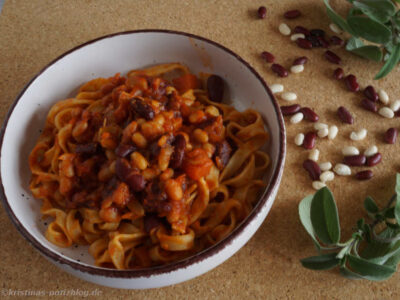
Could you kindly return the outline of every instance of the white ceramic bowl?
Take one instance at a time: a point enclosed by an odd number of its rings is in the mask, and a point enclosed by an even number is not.
[[[249,240],[262,223],[271,207],[277,192],[283,169],[285,153],[285,129],[279,107],[265,82],[253,68],[235,53],[212,41],[187,33],[159,30],[141,30],[114,34],[90,41],[67,52],[52,62],[33,78],[13,103],[4,122],[0,137],[1,153],[1,185],[0,194],[5,209],[19,231],[42,255],[62,269],[76,276],[94,283],[117,288],[140,289],[166,286],[194,278],[208,271],[228,259]],[[108,77],[119,71],[123,74],[129,70],[159,63],[180,62],[186,64],[195,74],[201,71],[220,75],[227,81],[233,106],[240,110],[251,107],[259,111],[266,122],[271,136],[268,149],[271,159],[271,163],[266,179],[268,185],[259,201],[251,213],[226,239],[206,250],[192,257],[168,265],[141,270],[115,270],[96,267],[87,251],[87,247],[60,248],[48,242],[44,236],[45,226],[40,213],[40,201],[33,198],[28,188],[31,175],[28,165],[28,155],[34,146],[42,128],[49,108],[56,102],[69,96],[83,83],[95,77]]]

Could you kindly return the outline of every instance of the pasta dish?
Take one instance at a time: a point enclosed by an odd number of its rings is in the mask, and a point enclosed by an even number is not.
[[[178,63],[170,63],[128,72],[125,77],[117,74],[109,78],[96,78],[82,85],[75,97],[56,102],[48,113],[44,129],[29,157],[29,163],[32,174],[30,188],[35,198],[42,200],[41,212],[43,216],[53,218],[44,235],[50,242],[60,247],[69,247],[75,244],[89,245],[89,252],[99,267],[122,269],[139,269],[168,263],[188,257],[224,239],[251,211],[265,185],[262,178],[269,165],[269,155],[261,150],[269,138],[260,114],[251,108],[241,113],[223,102],[222,78],[208,74],[193,75],[187,67]]]

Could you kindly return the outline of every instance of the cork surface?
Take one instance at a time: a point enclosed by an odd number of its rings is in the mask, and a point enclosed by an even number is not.
[[[6,0],[0,15],[0,115],[3,120],[11,103],[31,77],[57,56],[77,45],[100,36],[120,31],[150,28],[180,30],[203,36],[230,48],[256,68],[269,84],[283,83],[286,91],[297,92],[299,104],[315,109],[323,122],[339,125],[339,134],[335,141],[318,140],[317,147],[321,152],[320,161],[340,162],[341,158],[340,149],[346,145],[355,145],[362,150],[375,143],[383,154],[383,163],[373,168],[375,177],[367,182],[358,182],[354,178],[338,177],[329,185],[336,197],[342,224],[344,238],[348,238],[350,229],[358,218],[364,216],[362,204],[366,195],[372,195],[383,206],[393,193],[395,173],[400,168],[399,145],[384,145],[382,135],[386,128],[400,126],[400,119],[387,120],[359,108],[362,97],[348,92],[342,83],[333,80],[331,74],[336,67],[323,59],[323,49],[303,50],[278,32],[277,27],[283,21],[282,14],[289,9],[300,8],[304,15],[296,20],[286,21],[292,27],[301,24],[309,28],[321,28],[332,34],[328,29],[329,21],[325,14],[322,1],[318,0],[243,1],[211,0],[196,1],[172,0],[146,1],[122,0],[48,1]],[[284,174],[277,198],[266,220],[251,240],[237,254],[220,266],[200,277],[171,287],[141,291],[118,290],[87,283],[60,270],[36,252],[18,233],[1,207],[0,212],[0,279],[2,296],[16,295],[18,291],[38,292],[47,296],[65,293],[70,300],[80,293],[94,293],[90,298],[115,299],[129,297],[133,299],[233,299],[276,298],[387,299],[400,297],[399,272],[387,281],[379,283],[346,280],[339,276],[337,271],[314,272],[301,267],[298,259],[315,254],[314,246],[300,224],[297,211],[298,202],[306,195],[312,193],[311,182],[301,165],[308,152],[294,145],[294,135],[312,130],[312,123],[303,122],[296,125],[287,123],[288,152]],[[373,77],[380,65],[350,55],[340,48],[336,51],[342,57],[344,72],[356,74],[362,87],[371,83],[387,91],[392,100],[400,99],[399,67],[383,80],[373,83]],[[274,53],[279,63],[289,66],[296,56],[308,55],[310,61],[303,72],[283,79],[272,73],[268,65],[259,58],[259,53],[265,50]],[[335,113],[339,105],[345,106],[355,115],[355,125],[341,125]],[[362,128],[368,129],[367,139],[353,143],[349,138],[350,131]],[[267,19],[256,19],[256,10],[260,4],[268,7]],[[337,0],[331,4],[345,9],[347,1]],[[278,100],[283,106],[284,100]]]

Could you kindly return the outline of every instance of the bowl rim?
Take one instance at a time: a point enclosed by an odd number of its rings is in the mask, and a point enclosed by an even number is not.
[[[269,198],[278,187],[282,175],[286,152],[286,134],[283,117],[281,113],[280,108],[272,92],[264,80],[252,66],[240,56],[226,47],[209,39],[190,33],[175,30],[153,29],[141,29],[124,31],[105,35],[85,42],[74,47],[55,58],[37,73],[32,78],[25,86],[12,103],[3,122],[0,132],[0,165],[1,163],[1,152],[3,147],[4,135],[7,128],[8,122],[16,106],[26,91],[36,79],[50,67],[58,61],[73,52],[101,40],[123,35],[128,35],[142,33],[158,33],[180,35],[199,40],[213,45],[234,57],[240,62],[259,80],[270,97],[278,120],[279,130],[279,154],[277,164],[271,178],[270,184],[266,191],[253,209],[243,222],[240,223],[228,236],[218,243],[194,255],[182,260],[168,264],[144,269],[132,270],[124,270],[110,269],[87,265],[73,260],[65,258],[54,251],[47,248],[32,236],[15,215],[8,202],[2,180],[0,175],[0,198],[6,211],[15,227],[27,241],[43,255],[60,264],[64,264],[78,271],[89,274],[114,278],[124,278],[131,279],[165,274],[185,268],[211,257],[218,253],[234,241],[244,230],[260,213],[262,209],[268,201],[275,202]]]

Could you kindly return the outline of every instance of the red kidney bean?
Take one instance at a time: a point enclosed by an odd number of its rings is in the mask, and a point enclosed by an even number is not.
[[[260,19],[264,19],[266,17],[267,11],[266,7],[262,6],[261,5],[258,9],[258,15]]]
[[[126,144],[121,144],[116,148],[115,152],[117,156],[121,157],[125,157],[130,154],[136,150],[136,147],[132,145]]]
[[[310,35],[306,35],[306,40],[310,41],[313,48],[317,48],[322,46],[318,38],[318,37]]]
[[[116,174],[119,179],[124,182],[126,181],[126,179],[131,172],[132,171],[130,163],[129,164],[128,160],[121,158],[117,158],[116,162],[115,167]]]
[[[293,104],[295,105],[283,106],[279,107],[281,108],[282,115],[287,116],[292,115],[300,111],[301,107],[299,104]]]
[[[313,181],[318,180],[321,174],[321,170],[319,166],[315,161],[308,159],[303,162],[303,167],[308,173],[310,177]]]
[[[342,122],[349,124],[353,124],[354,123],[354,119],[350,112],[344,107],[342,106],[340,106],[337,111],[337,113]]]
[[[326,59],[332,63],[337,64],[341,64],[341,58],[333,52],[329,50],[327,50],[324,55]]]
[[[373,112],[377,112],[378,110],[376,103],[375,103],[372,101],[368,99],[364,98],[361,103],[362,107],[367,110]]]
[[[301,56],[303,57],[299,57],[294,60],[292,65],[304,65],[308,62],[308,58],[305,56]]]
[[[398,110],[395,112],[394,112],[396,117],[400,117],[400,109]]]
[[[345,77],[345,82],[348,89],[349,90],[353,92],[358,92],[360,89],[359,85],[357,81],[357,78],[353,75],[351,74]]]
[[[386,131],[385,136],[385,142],[389,144],[395,144],[397,139],[398,134],[398,130],[395,128],[390,128]]]
[[[186,141],[183,135],[179,134],[175,137],[175,140],[173,144],[174,146],[174,152],[171,159],[169,164],[170,168],[175,169],[180,168],[182,164],[184,156],[184,154],[186,146]]]
[[[284,18],[289,19],[294,19],[299,17],[300,15],[301,17],[301,12],[298,10],[291,10],[284,13]]]
[[[330,47],[330,43],[323,37],[319,36],[317,38],[321,46],[321,47],[325,48],[329,48]]]
[[[311,31],[310,29],[310,34],[313,36],[320,37],[324,37],[325,35],[325,31],[321,29],[312,29]]]
[[[98,147],[98,143],[92,142],[93,143],[81,144],[77,144],[75,148],[75,153],[86,154],[93,154],[97,152]]]
[[[271,67],[272,71],[279,75],[281,77],[286,77],[288,76],[288,72],[282,65],[278,64],[273,64]]]
[[[296,41],[297,45],[301,48],[306,49],[310,49],[314,46],[312,44],[309,40],[302,38],[298,38]]]
[[[305,119],[312,122],[317,122],[319,119],[319,117],[311,108],[307,107],[303,107],[299,110],[303,113]]]
[[[345,164],[349,166],[361,166],[365,165],[366,161],[366,156],[362,154],[358,154],[360,155],[345,156],[343,162]]]
[[[207,82],[207,92],[210,99],[211,100],[218,103],[222,102],[224,93],[224,81],[220,76],[216,75],[212,75],[208,77]]]
[[[340,38],[336,36],[332,36],[330,39],[331,44],[338,46],[342,46],[344,45],[344,41]]]
[[[265,51],[261,53],[261,57],[267,62],[269,63],[273,63],[275,60],[275,58],[273,54],[269,52]]]
[[[381,152],[380,154],[379,152],[367,158],[366,163],[366,165],[370,167],[374,166],[378,164],[382,161],[382,157]]]
[[[335,70],[333,75],[335,79],[340,80],[343,78],[344,74],[344,70],[342,68],[339,68],[335,69]]]
[[[230,145],[227,141],[223,141],[223,142],[217,144],[216,147],[215,153],[215,157],[219,157],[221,161],[223,166],[225,167],[229,161],[230,155],[232,151],[232,149]]]
[[[155,214],[146,214],[144,217],[143,221],[144,227],[145,232],[150,233],[151,230],[158,227],[162,224],[162,219]]]
[[[307,134],[306,132],[303,143],[303,147],[306,149],[313,149],[315,146],[316,142],[316,138],[317,136],[315,132],[308,132]]]
[[[134,111],[137,114],[141,117],[145,118],[147,120],[151,120],[154,118],[155,114],[155,113],[152,107],[139,98],[134,98],[134,102],[131,104]]]
[[[125,180],[125,181],[131,189],[135,192],[139,192],[143,190],[145,188],[146,182],[144,178],[141,174],[137,173],[131,173]]]
[[[363,170],[365,171],[361,171],[357,173],[356,172],[355,178],[358,180],[368,180],[372,178],[373,176],[373,172],[370,170]]]
[[[373,86],[370,85],[366,87],[363,92],[366,97],[370,100],[376,102],[379,100],[378,94],[376,92]]]
[[[309,30],[301,26],[296,26],[293,31],[295,32],[293,33],[301,33],[305,35],[305,36],[310,35],[310,34]]]

